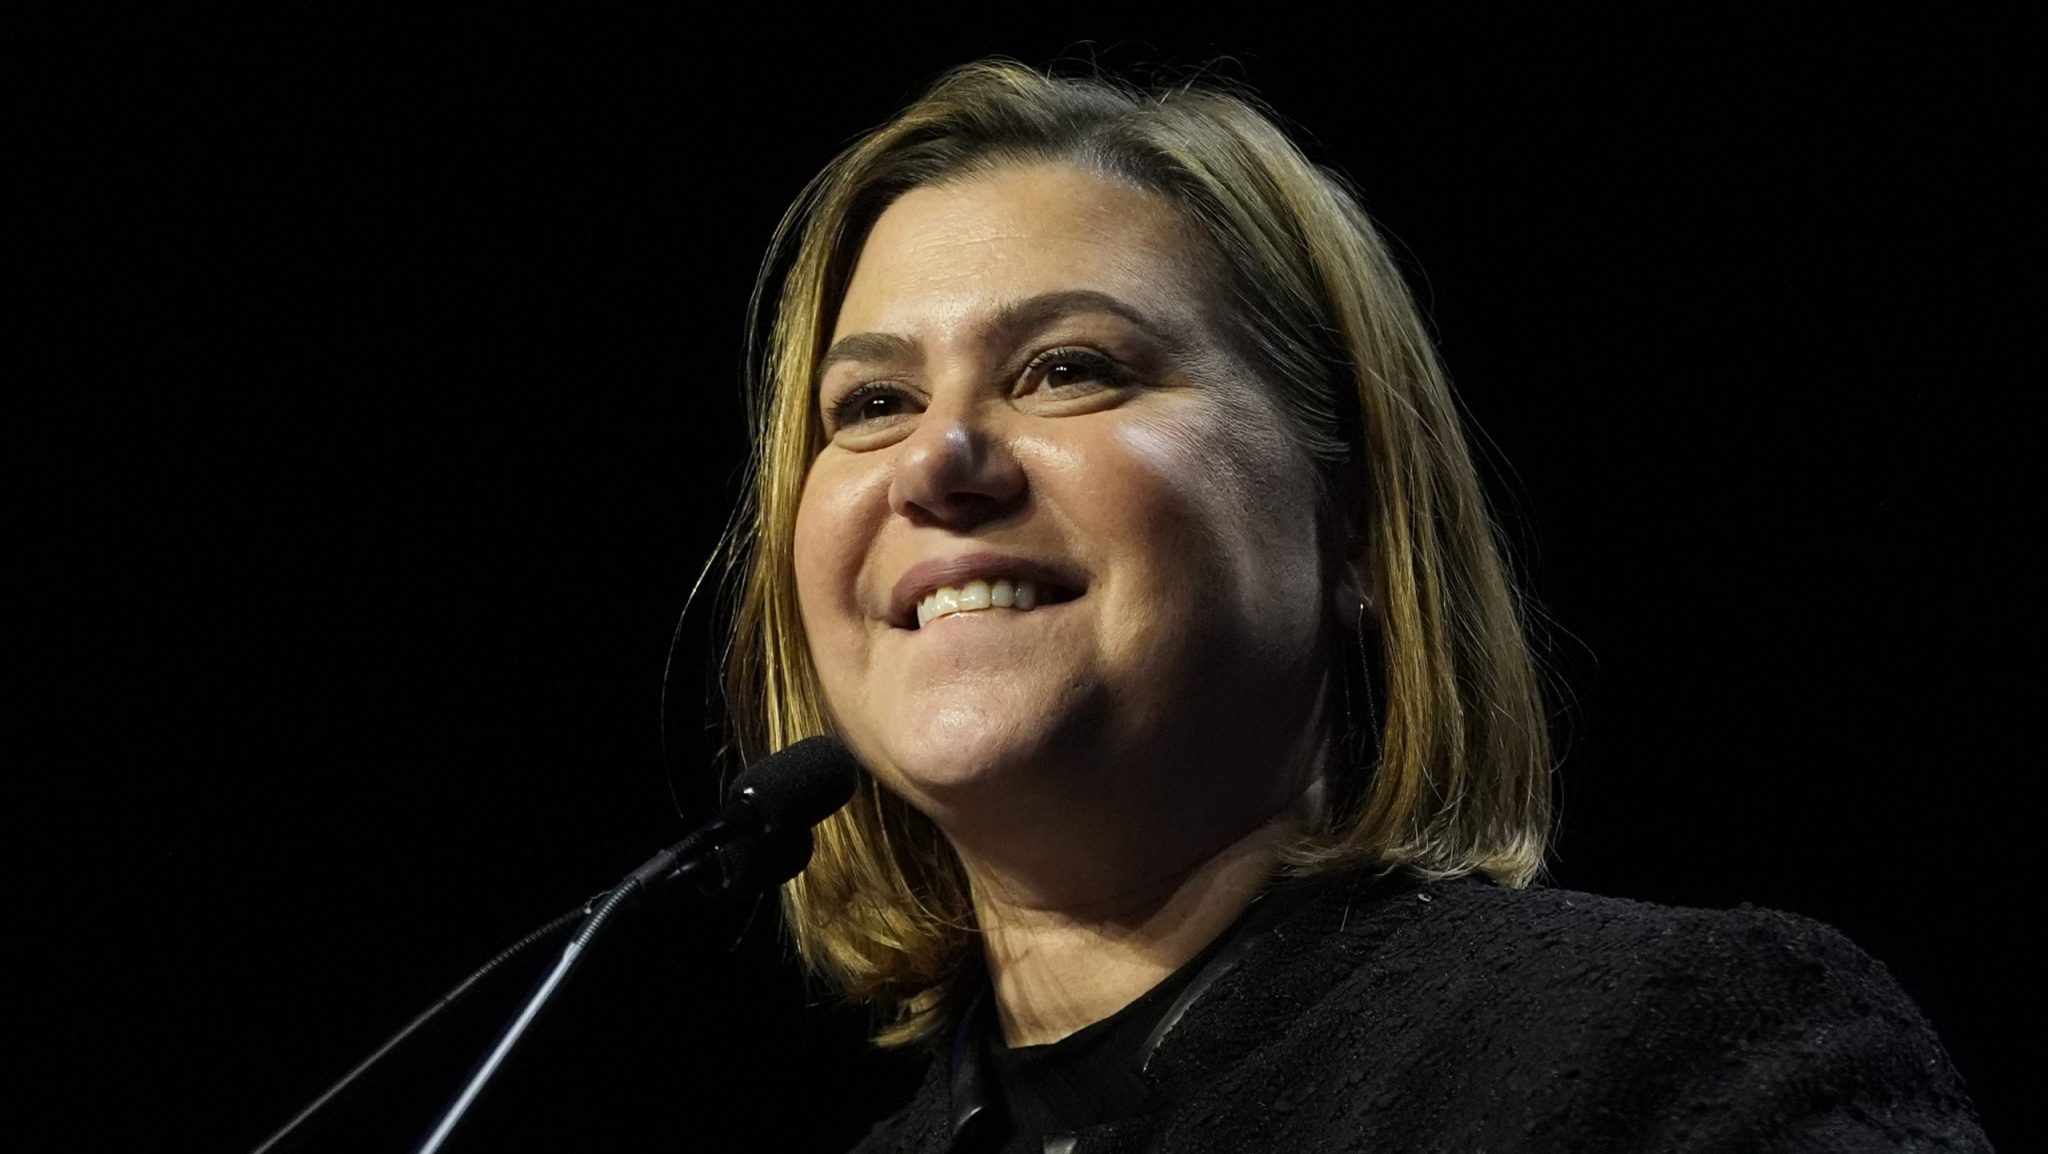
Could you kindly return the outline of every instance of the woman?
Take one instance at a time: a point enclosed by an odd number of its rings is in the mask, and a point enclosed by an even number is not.
[[[841,736],[872,774],[869,788],[820,830],[815,860],[784,896],[801,953],[830,983],[883,1011],[882,1044],[930,1046],[932,1072],[913,1101],[875,1130],[860,1150],[1675,1149],[1739,1146],[1982,1148],[1982,1134],[1937,1041],[1880,967],[1824,926],[1774,913],[1680,911],[1537,888],[1549,824],[1550,746],[1518,608],[1441,370],[1392,261],[1353,198],[1240,97],[1186,87],[1150,93],[985,62],[960,69],[833,162],[812,184],[777,239],[784,269],[759,392],[757,451],[728,687],[741,749],[750,758],[818,732]]]

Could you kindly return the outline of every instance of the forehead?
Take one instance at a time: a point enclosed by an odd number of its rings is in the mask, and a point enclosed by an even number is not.
[[[1207,246],[1171,203],[1158,194],[1068,163],[1008,166],[991,173],[911,189],[880,215],[864,243],[835,325],[834,337],[858,331],[941,331],[973,322],[1009,302],[1048,292],[1075,290],[1103,291],[1157,315],[1189,317],[1199,311],[1210,279]]]

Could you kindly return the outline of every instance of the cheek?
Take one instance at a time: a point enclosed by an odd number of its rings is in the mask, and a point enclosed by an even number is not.
[[[1147,594],[1193,618],[1215,643],[1228,634],[1259,652],[1289,653],[1312,646],[1322,617],[1323,583],[1312,472],[1290,436],[1277,427],[1277,419],[1245,420],[1240,410],[1225,421],[1203,406],[1191,406],[1169,420],[1135,423],[1120,431],[1119,443],[1129,474],[1119,486],[1131,495],[1124,531],[1133,548],[1143,550],[1149,578]]]
[[[797,512],[792,555],[799,602],[807,627],[815,636],[855,605],[856,581],[865,552],[868,518],[863,511],[861,476],[821,458],[807,477]]]
[[[1113,480],[1101,488],[1118,496],[1110,507],[1121,523],[1114,528],[1133,547],[1141,550],[1164,575],[1179,571],[1192,580],[1226,549],[1215,507],[1221,493],[1230,487],[1216,484],[1216,461],[1205,459],[1203,442],[1185,421],[1169,420],[1131,423],[1118,430]]]
[[[1119,444],[1131,475],[1122,487],[1131,494],[1130,511],[1141,522],[1131,527],[1170,546],[1211,577],[1265,575],[1276,566],[1290,570],[1306,559],[1312,572],[1316,545],[1313,480],[1292,439],[1267,421],[1224,421],[1198,407],[1167,420],[1135,423],[1119,431]]]

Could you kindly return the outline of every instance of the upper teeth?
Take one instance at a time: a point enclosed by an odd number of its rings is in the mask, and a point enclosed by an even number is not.
[[[917,620],[920,628],[937,618],[961,612],[994,608],[1012,608],[1029,612],[1038,602],[1038,590],[1033,582],[1025,580],[998,579],[994,581],[972,580],[959,587],[947,586],[934,590],[921,599],[917,607]]]

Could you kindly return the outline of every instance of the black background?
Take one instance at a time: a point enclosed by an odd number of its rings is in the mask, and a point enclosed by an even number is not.
[[[734,498],[746,440],[737,394],[747,294],[772,228],[807,176],[948,65],[989,53],[1212,68],[1249,83],[1294,124],[1312,157],[1347,171],[1404,254],[1467,407],[1562,685],[1560,884],[1668,903],[1773,905],[1830,921],[1886,963],[1939,1028],[2002,1146],[2025,1147],[2015,1034],[2025,956],[2006,927],[2031,915],[2029,741],[2014,667],[2029,666],[2017,557],[2039,530],[2019,469],[2038,305],[2030,230],[2042,133],[2014,28],[1768,21],[1605,25],[1372,16],[1344,26],[1185,34],[1131,19],[988,29],[902,18],[830,31],[794,17],[736,25],[461,22],[122,25],[24,38],[7,86],[16,139],[13,379],[5,769],[17,796],[9,842],[28,1074],[13,1091],[23,1137],[73,1148],[247,1148],[500,944],[603,887],[710,809],[715,788],[709,596],[675,626]],[[804,984],[774,930],[772,907],[664,908],[621,927],[535,1031],[456,1148],[675,1148],[737,1117],[751,1149],[840,1150],[909,1093],[917,1062],[864,1049],[865,1017]],[[414,1141],[527,979],[519,976],[349,1110],[330,1142],[370,1150]]]

